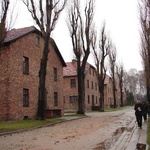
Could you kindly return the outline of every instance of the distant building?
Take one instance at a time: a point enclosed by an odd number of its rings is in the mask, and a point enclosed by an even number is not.
[[[106,75],[106,77],[104,83],[104,107],[110,107],[114,104],[113,89],[113,85],[112,80],[110,76]]]
[[[35,118],[37,111],[38,96],[39,78],[40,60],[42,56],[43,46],[43,39],[40,32],[36,28],[32,26],[33,27],[29,27],[18,29],[13,29],[9,31],[5,40],[4,45],[0,53],[0,113],[0,120],[26,119],[27,118]],[[46,96],[45,111],[45,117],[61,116],[63,113],[63,69],[66,65],[63,58],[58,49],[56,44],[53,39],[50,39],[50,50],[48,58],[47,68],[46,83],[46,88],[45,92]]]
[[[64,79],[64,109],[66,112],[69,111],[77,111],[78,107],[78,86],[77,71],[76,60],[74,60],[71,62],[66,63],[67,65],[67,67],[64,67],[63,71]],[[98,87],[98,81],[96,75],[96,71],[94,67],[88,63],[86,64],[85,73],[85,111],[92,110],[92,107],[97,106],[99,106],[99,99],[100,97]]]

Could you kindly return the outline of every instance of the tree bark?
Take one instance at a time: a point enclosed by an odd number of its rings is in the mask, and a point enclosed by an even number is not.
[[[49,43],[50,37],[48,33],[46,36],[45,34],[44,43],[44,47],[43,54],[40,64],[39,79],[39,90],[38,103],[37,118],[38,119],[40,120],[44,120],[45,116],[44,118],[45,102],[45,90],[46,76],[46,72],[47,64],[49,49]]]
[[[78,70],[78,107],[77,114],[84,114],[85,112],[85,88],[84,79],[84,75],[83,74],[85,73],[82,73],[80,67]]]

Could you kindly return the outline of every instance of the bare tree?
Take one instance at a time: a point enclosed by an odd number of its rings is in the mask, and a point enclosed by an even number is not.
[[[102,27],[102,29],[100,31],[100,35],[97,39],[96,32],[94,31],[92,32],[96,34],[93,34],[92,46],[95,60],[95,64],[97,72],[98,84],[100,95],[100,100],[99,98],[100,104],[100,111],[104,111],[104,83],[106,76],[106,70],[107,72],[106,65],[106,57],[108,56],[111,46],[111,42],[106,32],[105,26],[106,28],[105,22],[103,22]],[[98,42],[98,49],[96,46]]]
[[[10,4],[10,0],[1,0],[0,3],[0,49],[2,48],[4,41],[8,31],[9,30],[12,28],[17,18],[17,12],[15,10],[15,6],[17,3],[18,2],[14,0],[13,2],[12,0]],[[11,8],[10,6],[11,3]]]
[[[0,5],[1,9],[1,12],[2,10],[1,14],[0,18],[1,16],[0,21],[0,49],[2,47],[4,40],[6,36],[7,31],[6,28],[6,21],[9,5],[9,0],[3,0],[1,3],[1,7]]]
[[[118,65],[116,66],[118,79],[119,79],[119,84],[120,98],[120,106],[123,107],[124,106],[123,101],[123,91],[122,93],[123,87],[123,81],[124,71],[123,64]]]
[[[115,75],[116,71],[115,73],[116,63],[116,47],[113,45],[110,50],[109,55],[109,59],[110,73],[112,79],[113,87],[113,92],[114,104],[113,105],[115,109],[116,107],[116,84]]]
[[[142,0],[142,3],[140,5],[140,15],[141,31],[141,54],[143,62],[144,69],[145,73],[146,84],[147,94],[147,99],[150,103],[150,27],[149,29],[150,21],[149,13],[150,11],[150,1],[148,0]]]
[[[45,96],[45,90],[46,90],[45,86],[46,72],[47,64],[49,49],[50,38],[51,34],[54,29],[59,17],[59,16],[65,7],[67,0],[62,0],[60,3],[60,0],[44,0],[46,1],[40,0],[22,0],[23,2],[26,6],[32,17],[40,29],[41,32],[44,39],[44,45],[43,52],[40,64],[39,77],[39,89],[38,100],[38,104],[37,119],[42,120],[44,119],[44,114]]]
[[[86,5],[84,6],[84,12],[82,12],[83,9],[81,9],[81,1],[79,0],[73,0],[71,4],[70,8],[68,12],[68,26],[72,42],[73,51],[75,55],[77,62],[77,67],[78,85],[78,108],[77,113],[80,114],[84,114],[85,112],[84,108],[85,106],[84,101],[85,103],[85,67],[90,53],[91,39],[91,30],[94,12],[94,0],[88,0],[86,1]]]

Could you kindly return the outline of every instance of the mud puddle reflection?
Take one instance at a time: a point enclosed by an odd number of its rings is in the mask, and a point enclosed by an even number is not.
[[[132,128],[122,127],[119,128],[115,130],[117,131],[114,132],[112,137],[108,139],[107,139],[104,141],[98,144],[97,145],[94,149],[93,147],[93,150],[107,150],[114,145],[114,144],[119,138],[124,131],[126,131],[131,132],[132,130]]]

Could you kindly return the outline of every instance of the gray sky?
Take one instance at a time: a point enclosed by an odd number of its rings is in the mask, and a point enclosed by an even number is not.
[[[139,38],[140,40],[139,31],[138,10],[138,6],[137,1],[139,0],[96,0],[95,21],[97,25],[97,29],[99,30],[99,28],[103,20],[107,21],[106,22],[107,31],[109,32],[113,42],[115,43],[117,50],[117,54],[120,61],[122,61],[126,70],[133,68],[140,70],[142,69],[141,58],[139,52]],[[63,13],[60,17],[55,29],[53,33],[53,37],[56,42],[56,43],[66,62],[71,61],[73,56],[72,53],[71,39],[70,39],[66,22],[65,12],[63,12]],[[16,23],[15,28],[25,27],[27,26],[34,25],[30,16],[30,15],[23,4],[22,6],[20,1],[19,6],[19,13],[18,20]],[[91,58],[90,57],[88,62],[93,63]]]

